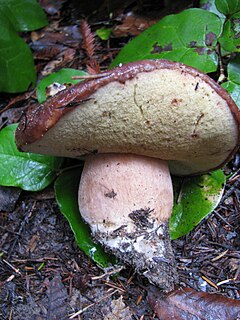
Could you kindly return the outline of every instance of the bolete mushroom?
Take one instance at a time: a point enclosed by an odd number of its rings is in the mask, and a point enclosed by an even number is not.
[[[79,191],[79,205],[82,216],[90,226],[94,237],[108,249],[125,262],[133,265],[137,272],[145,275],[150,281],[167,291],[171,290],[178,279],[168,231],[168,221],[173,207],[173,194],[170,173],[183,176],[200,174],[219,168],[229,160],[238,148],[239,140],[239,126],[240,118],[238,109],[227,92],[206,75],[189,66],[165,60],[144,60],[120,66],[82,82],[63,91],[45,103],[30,108],[20,122],[16,134],[17,145],[21,150],[67,157],[81,158],[85,160]]]

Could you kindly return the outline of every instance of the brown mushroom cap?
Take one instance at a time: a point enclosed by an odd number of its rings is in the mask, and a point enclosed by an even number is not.
[[[126,153],[143,155],[167,160],[172,174],[183,175],[203,173],[221,167],[233,154],[239,145],[239,129],[240,117],[238,108],[226,91],[206,75],[192,68],[179,63],[163,60],[146,60],[127,64],[109,71],[99,78],[87,80],[62,92],[45,103],[30,109],[20,123],[16,133],[17,144],[21,150],[67,157],[84,158],[85,155],[93,153]]]

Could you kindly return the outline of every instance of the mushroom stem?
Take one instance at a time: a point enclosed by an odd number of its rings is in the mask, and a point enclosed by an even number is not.
[[[137,272],[147,277],[149,281],[157,285],[166,291],[172,290],[177,279],[177,273],[175,267],[175,262],[168,231],[168,221],[171,215],[173,204],[173,192],[171,179],[167,163],[162,160],[144,156],[125,154],[100,154],[89,156],[86,160],[81,179],[79,190],[79,205],[81,214],[90,227],[95,238],[99,242],[123,261],[135,267]]]

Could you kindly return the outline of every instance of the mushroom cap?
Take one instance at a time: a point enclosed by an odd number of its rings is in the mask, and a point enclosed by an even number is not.
[[[145,60],[131,63],[112,69],[97,77],[80,83],[67,89],[50,99],[44,104],[31,107],[20,122],[16,134],[16,141],[19,148],[24,151],[68,157],[81,158],[92,153],[126,153],[143,155],[168,161],[171,173],[178,175],[189,175],[202,173],[219,168],[231,158],[238,148],[240,115],[238,108],[226,91],[206,75],[195,69],[180,63],[163,60]]]

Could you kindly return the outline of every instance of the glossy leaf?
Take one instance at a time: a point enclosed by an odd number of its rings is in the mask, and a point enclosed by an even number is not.
[[[218,60],[217,54],[214,50],[222,30],[222,22],[220,18],[214,14],[205,10],[196,8],[186,10],[178,14],[167,16],[146,30],[126,45],[120,52],[110,67],[116,66],[121,63],[145,59],[158,59],[162,58],[181,62],[194,67],[204,72],[212,72],[217,70]]]
[[[228,78],[229,80],[238,84],[240,84],[240,56],[239,54],[236,58],[230,61],[227,67],[228,74]]]
[[[47,97],[46,92],[47,87],[55,82],[68,85],[69,84],[75,84],[82,80],[77,79],[77,80],[72,79],[73,76],[83,76],[87,75],[87,73],[83,71],[69,68],[64,68],[56,72],[51,74],[47,76],[41,80],[37,87],[37,97],[39,102],[41,103],[45,101]]]
[[[90,229],[82,219],[79,211],[78,204],[78,190],[81,172],[81,167],[78,168],[67,170],[61,174],[58,178],[55,183],[55,193],[57,202],[61,211],[65,217],[68,221],[74,233],[76,241],[80,249],[102,267],[108,267],[113,261],[111,257],[105,253],[101,246],[94,243],[92,239]]]
[[[170,220],[170,234],[172,239],[175,239],[188,233],[207,215],[216,207],[221,198],[223,191],[223,187],[226,181],[226,178],[224,174],[221,170],[217,170],[208,174],[200,176],[185,178],[173,177],[174,193],[175,197],[174,202],[174,206],[172,216]]]
[[[219,41],[222,47],[225,51],[234,52],[240,52],[240,11],[229,17],[229,18],[225,23],[222,35]]]
[[[26,91],[30,85],[35,85],[36,81],[36,77],[33,59],[31,51],[29,47],[17,33],[19,31],[30,31],[45,26],[47,23],[46,15],[36,0],[0,0],[0,71],[1,69],[0,78],[0,91],[13,93]]]
[[[43,189],[51,183],[56,177],[58,171],[63,159],[55,157],[28,153],[25,153],[18,151],[15,143],[15,130],[17,125],[14,124],[6,127],[0,131],[0,185],[5,186],[10,186],[19,187],[25,190],[36,191]]]
[[[240,58],[239,54],[236,58],[230,61],[227,67],[228,77],[229,81],[226,82],[222,84],[222,88],[223,86],[228,92],[239,108],[240,110]]]
[[[222,13],[226,15],[233,14],[240,10],[240,0],[215,0],[215,3],[218,10]]]
[[[231,81],[229,81],[222,84],[222,87],[226,89],[231,96],[234,101],[240,110],[240,84],[235,83]]]
[[[45,14],[43,10],[39,4],[36,0],[0,0],[0,6],[1,10],[8,18],[10,20],[16,31],[30,31],[41,28],[47,25],[48,22]]]
[[[217,9],[216,4],[216,0],[200,0],[200,6],[201,8],[211,12],[217,15],[223,20],[225,20],[225,18],[226,18],[224,14],[223,14]]]
[[[15,29],[10,21],[0,8],[0,71],[1,69],[0,78],[0,92],[10,92],[12,93],[26,91],[30,85],[36,82],[36,78],[32,54],[30,49],[27,45],[17,34]]]

